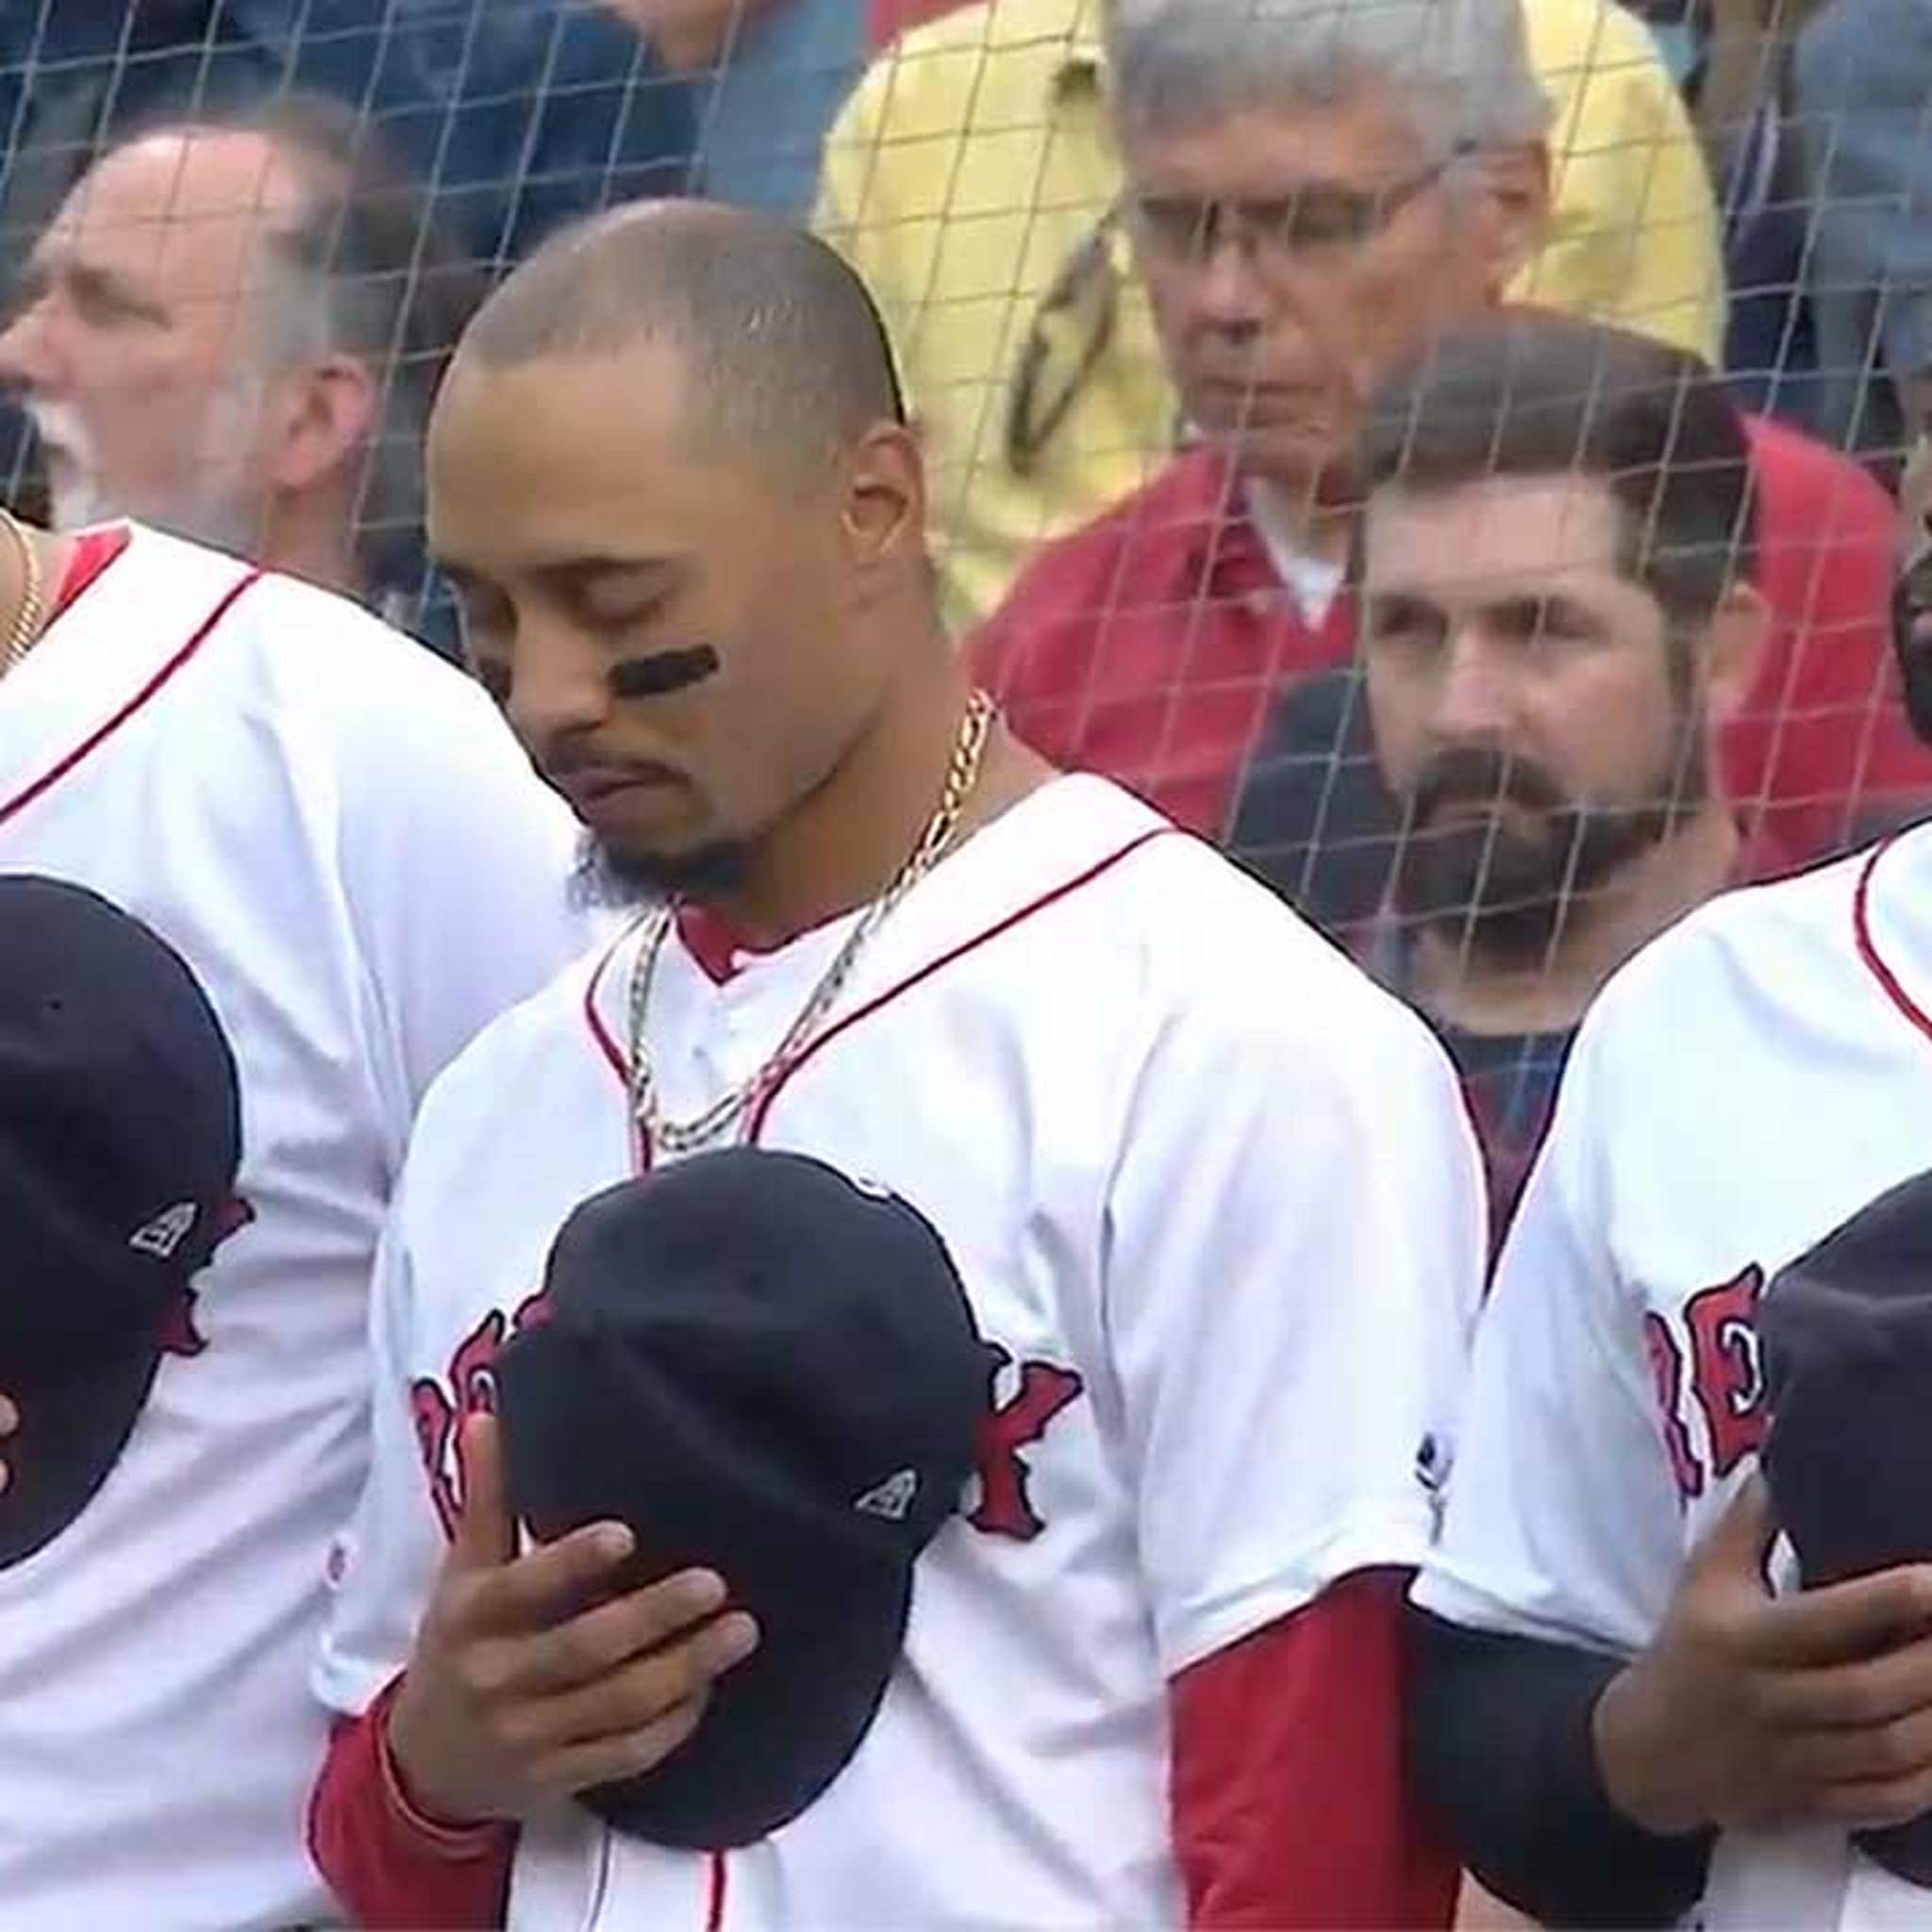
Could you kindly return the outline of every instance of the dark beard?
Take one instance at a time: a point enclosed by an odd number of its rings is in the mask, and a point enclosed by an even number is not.
[[[1412,793],[1393,881],[1394,903],[1407,919],[1442,930],[1494,965],[1525,967],[1547,958],[1573,906],[1668,837],[1707,802],[1708,777],[1700,728],[1689,732],[1673,784],[1658,785],[1664,795],[1643,805],[1614,809],[1578,807],[1543,768],[1486,746],[1458,746],[1441,753],[1424,767]],[[1432,831],[1434,816],[1451,803],[1516,806],[1528,823],[1487,816]]]
[[[587,834],[582,838],[572,883],[572,902],[579,908],[623,909],[674,898],[703,902],[722,897],[741,886],[749,867],[749,846],[738,841],[719,841],[678,854],[619,853]]]

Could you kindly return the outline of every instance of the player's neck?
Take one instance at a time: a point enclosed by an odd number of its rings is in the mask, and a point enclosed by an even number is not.
[[[1426,928],[1418,936],[1413,962],[1414,991],[1421,1007],[1439,1022],[1467,1033],[1494,1036],[1566,1031],[1575,1025],[1608,976],[1666,926],[1731,883],[1740,842],[1735,822],[1724,803],[1716,798],[1616,875],[1569,907],[1548,949],[1532,961],[1489,957],[1455,927]]]
[[[864,737],[826,781],[757,847],[743,887],[715,902],[715,910],[753,946],[767,949],[872,901],[884,891],[914,850],[941,796],[970,698],[971,687],[957,655],[943,639],[937,639],[929,671],[912,673]],[[954,841],[957,845],[1051,776],[1050,768],[995,724],[987,742],[977,781],[965,803]]]

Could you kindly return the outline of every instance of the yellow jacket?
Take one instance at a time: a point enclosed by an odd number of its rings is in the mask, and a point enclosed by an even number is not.
[[[949,617],[963,629],[990,611],[1036,544],[1082,525],[1142,481],[1172,453],[1178,411],[1122,237],[1100,223],[1121,189],[1102,93],[1097,0],[985,0],[908,33],[871,68],[835,125],[826,148],[818,224],[862,275],[882,304],[927,449]],[[1684,108],[1642,25],[1611,0],[1524,0],[1532,57],[1553,105],[1554,221],[1548,244],[1510,295],[1645,329],[1716,359],[1724,291],[1717,216],[1705,164]],[[1071,395],[1064,416],[1030,455],[1011,449],[1015,392],[1025,388],[1035,426]],[[1069,272],[1085,248],[1102,258],[1098,275]]]

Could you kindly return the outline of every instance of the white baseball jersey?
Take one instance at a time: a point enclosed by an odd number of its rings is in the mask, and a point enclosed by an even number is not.
[[[1000,1352],[973,1496],[921,1559],[905,1656],[857,1758],[812,1807],[763,1843],[719,1857],[670,1852],[615,1835],[574,1806],[525,1827],[514,1874],[511,1924],[668,1932],[813,1926],[1154,1925],[1182,1917],[1167,1815],[1166,1680],[1366,1565],[1414,1565],[1433,1532],[1433,1502],[1416,1465],[1457,1391],[1483,1263],[1482,1179],[1453,1072],[1421,1023],[1222,858],[1102,779],[1064,777],[1020,802],[924,879],[874,938],[820,1042],[756,1117],[750,1137],[891,1186],[943,1232],[988,1339]],[[335,1707],[360,1710],[404,1664],[457,1499],[454,1424],[488,1394],[491,1354],[539,1288],[550,1239],[575,1202],[632,1171],[624,1040],[632,937],[489,1030],[429,1098],[377,1275],[375,1470],[350,1540],[318,1684]],[[841,919],[716,982],[673,940],[656,975],[647,1040],[671,1117],[688,1117],[762,1063],[850,929]]]
[[[1549,1140],[1513,1225],[1479,1338],[1441,1546],[1416,1588],[1418,1602],[1457,1623],[1628,1655],[1648,1642],[1666,1610],[1684,1560],[1754,1466],[1766,1422],[1753,1312],[1768,1279],[1874,1198],[1932,1160],[1932,828],[1795,879],[1728,895],[1700,909],[1638,957],[1602,994],[1573,1050]],[[1826,1831],[1726,1837],[1717,1849],[1699,1923],[1716,1926],[1871,1926],[1932,1919],[1932,1900],[1864,1860],[1841,1834]]]
[[[343,600],[138,527],[0,690],[0,869],[60,876],[91,887],[143,921],[185,957],[213,1003],[239,1067],[243,1147],[238,1185],[249,1217],[195,1281],[192,1312],[120,1460],[75,1523],[29,1558],[0,1571],[0,1924],[14,1932],[136,1925],[160,1932],[287,1925],[327,1909],[303,1840],[303,1809],[325,1734],[308,1690],[330,1538],[354,1506],[366,1466],[367,1290],[378,1232],[419,1096],[482,1024],[541,985],[590,940],[568,900],[574,829],[475,686]]]

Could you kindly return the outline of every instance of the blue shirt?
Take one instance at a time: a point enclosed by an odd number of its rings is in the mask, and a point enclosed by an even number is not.
[[[691,88],[662,74],[635,32],[589,0],[29,0],[0,5],[0,117],[7,178],[0,194],[13,232],[39,227],[97,143],[152,118],[243,104],[289,87],[328,94],[357,107],[432,191],[438,217],[466,237],[479,259],[512,260],[558,222],[636,195],[683,192],[691,175],[694,126]]]

